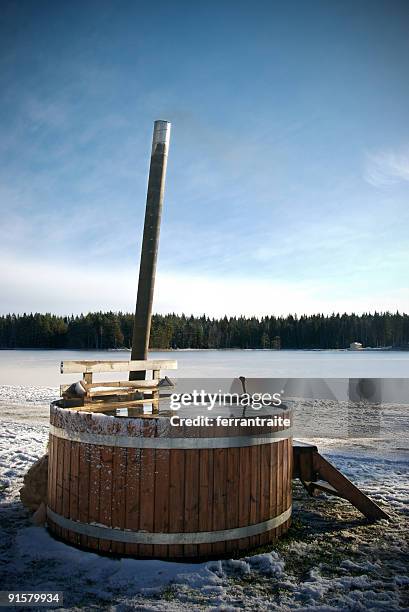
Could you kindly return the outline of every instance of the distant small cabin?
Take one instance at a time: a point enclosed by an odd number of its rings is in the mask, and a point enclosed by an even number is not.
[[[362,343],[358,342],[354,342],[350,343],[350,350],[362,350],[363,346],[362,347]]]

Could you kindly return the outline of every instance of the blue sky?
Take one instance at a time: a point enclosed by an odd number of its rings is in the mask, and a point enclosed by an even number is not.
[[[2,1],[0,12],[0,174],[0,276],[3,312],[46,311],[65,313],[99,309],[134,310],[153,120],[160,118],[173,122],[155,298],[155,310],[217,315],[392,310],[409,311],[408,254],[409,206],[409,3],[394,1],[229,2],[140,2],[134,1],[12,2]]]

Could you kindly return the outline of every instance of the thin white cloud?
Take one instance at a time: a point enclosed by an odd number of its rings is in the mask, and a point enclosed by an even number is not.
[[[383,151],[376,153],[367,155],[365,165],[364,177],[367,182],[373,186],[378,188],[382,188],[391,186],[401,182],[409,182],[409,151],[395,152],[397,151]]]
[[[200,315],[204,313],[210,316],[238,315],[259,316],[271,314],[306,313],[357,312],[391,310],[409,312],[409,288],[401,288],[385,292],[381,287],[367,293],[352,286],[342,288],[321,282],[265,281],[249,277],[223,277],[208,275],[190,275],[185,273],[159,272],[155,292],[154,311],[160,313],[173,312]],[[47,262],[3,257],[0,261],[0,276],[2,280],[2,299],[0,305],[0,312],[51,312],[66,314],[102,310],[119,310],[132,312],[135,306],[138,266],[129,266],[105,268],[66,262]]]

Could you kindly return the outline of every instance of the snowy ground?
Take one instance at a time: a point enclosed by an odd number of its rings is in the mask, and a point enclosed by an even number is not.
[[[52,539],[44,528],[31,526],[28,514],[21,505],[18,493],[24,474],[32,463],[45,452],[47,437],[47,401],[56,394],[54,388],[3,387],[0,406],[0,590],[32,589],[64,591],[65,609],[110,610],[225,610],[348,610],[352,611],[409,609],[408,505],[408,461],[404,457],[359,453],[343,445],[341,450],[327,440],[323,441],[326,456],[394,517],[394,521],[371,525],[345,501],[337,498],[310,499],[299,485],[294,486],[293,526],[289,534],[274,546],[240,559],[195,564],[186,564],[126,559],[113,559],[83,552]]]

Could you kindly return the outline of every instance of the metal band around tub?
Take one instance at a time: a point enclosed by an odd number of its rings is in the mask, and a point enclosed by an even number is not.
[[[61,439],[89,444],[115,447],[136,448],[161,449],[207,449],[235,447],[244,447],[267,444],[281,441],[292,437],[292,428],[270,432],[269,434],[249,436],[237,436],[213,438],[185,438],[129,436],[118,435],[116,434],[108,435],[67,430],[50,425],[50,434]]]
[[[128,530],[114,529],[100,525],[89,524],[76,521],[66,518],[56,513],[47,507],[47,517],[60,527],[85,536],[118,542],[140,544],[161,544],[166,545],[179,544],[191,544],[212,543],[232,540],[259,535],[277,527],[286,522],[291,517],[292,505],[287,510],[278,516],[259,523],[237,528],[207,532],[166,533],[136,532]]]

